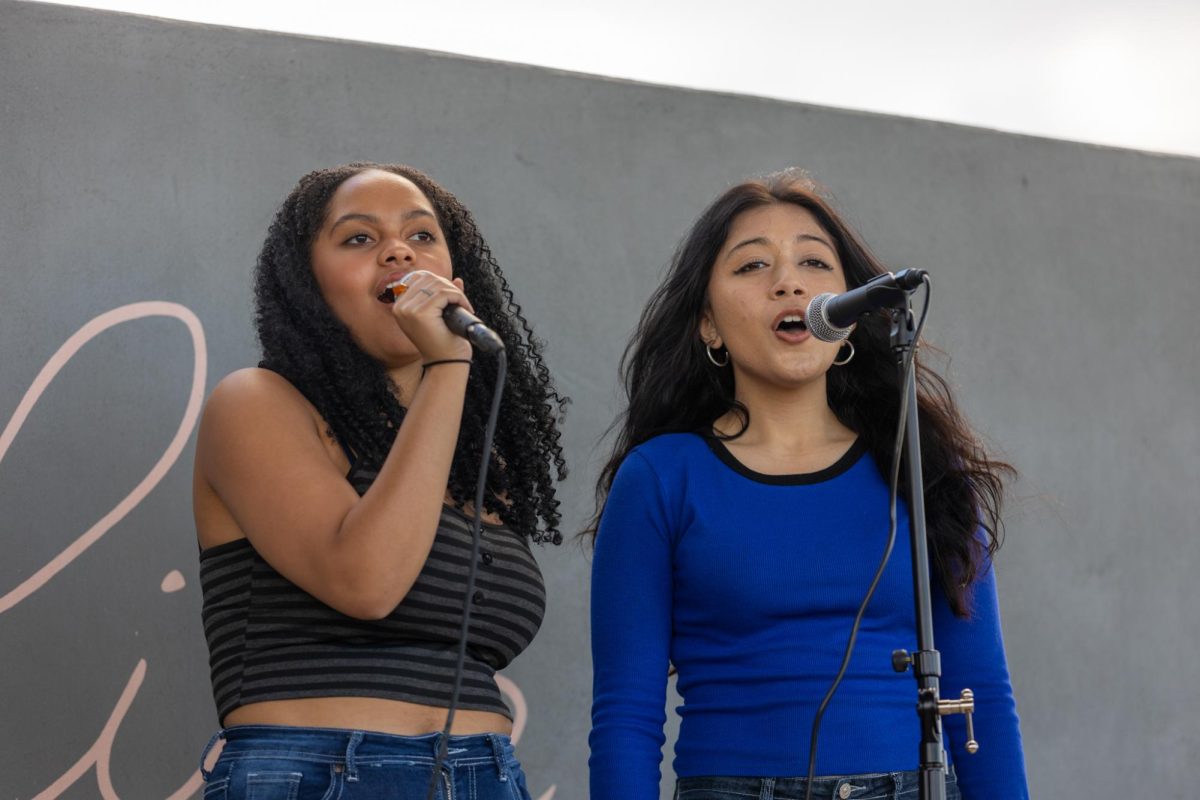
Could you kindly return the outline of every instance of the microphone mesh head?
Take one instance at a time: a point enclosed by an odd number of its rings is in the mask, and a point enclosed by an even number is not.
[[[837,296],[830,293],[824,293],[812,298],[805,314],[805,321],[813,337],[821,341],[833,343],[842,341],[849,336],[851,328],[837,328],[829,322],[825,313],[825,304]]]

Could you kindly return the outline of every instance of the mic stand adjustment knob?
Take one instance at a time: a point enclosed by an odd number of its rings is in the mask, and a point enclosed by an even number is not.
[[[978,751],[979,745],[975,738],[973,727],[974,697],[972,690],[968,688],[962,690],[960,699],[938,699],[938,713],[942,716],[953,714],[965,714],[967,734],[967,741],[964,748],[972,755]]]

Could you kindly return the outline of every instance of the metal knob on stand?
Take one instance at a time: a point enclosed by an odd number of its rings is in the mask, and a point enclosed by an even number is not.
[[[976,753],[979,749],[979,744],[975,737],[973,727],[974,695],[972,689],[964,688],[959,699],[937,699],[937,711],[939,716],[946,716],[952,714],[964,714],[966,718],[967,738],[965,749],[970,754]],[[892,664],[894,671],[901,673],[906,672],[913,663],[913,657],[907,650],[899,649],[892,652]]]
[[[966,688],[962,690],[959,700],[943,699],[938,701],[938,711],[941,716],[963,713],[966,719],[967,739],[965,750],[972,755],[978,751],[979,745],[975,738],[973,727],[974,697],[972,689]]]

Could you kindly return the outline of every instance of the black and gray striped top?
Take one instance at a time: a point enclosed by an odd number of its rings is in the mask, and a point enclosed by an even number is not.
[[[428,560],[413,587],[390,616],[378,621],[357,620],[330,608],[276,572],[244,538],[203,550],[200,557],[200,580],[203,593],[202,617],[209,649],[214,698],[221,721],[232,709],[254,702],[295,698],[341,696],[378,697],[448,708],[454,675],[471,544],[470,521],[461,511],[445,506]],[[493,676],[528,646],[540,626],[545,610],[544,583],[527,539],[505,526],[483,525],[481,551],[459,708],[510,714]],[[357,467],[347,477],[362,495],[377,473]]]

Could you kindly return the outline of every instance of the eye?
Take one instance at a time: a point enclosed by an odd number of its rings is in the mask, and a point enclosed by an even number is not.
[[[428,243],[436,241],[436,236],[430,231],[423,230],[414,234],[408,238]]]
[[[351,236],[344,241],[343,244],[352,245],[364,245],[369,243],[371,239],[370,235],[366,233],[358,233]]]
[[[817,258],[810,258],[801,262],[801,266],[807,266],[828,271],[832,271],[833,267],[828,263],[821,259]]]
[[[766,262],[761,260],[753,260],[743,265],[736,269],[734,274],[742,274],[757,270],[768,266]]]

